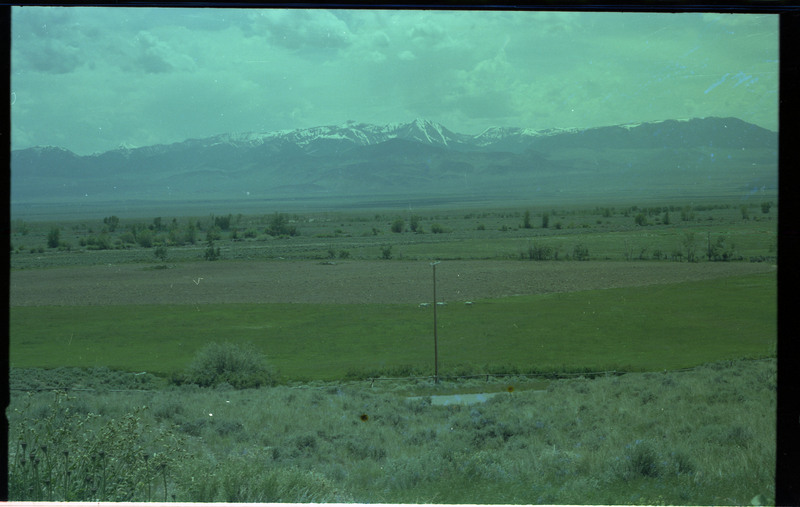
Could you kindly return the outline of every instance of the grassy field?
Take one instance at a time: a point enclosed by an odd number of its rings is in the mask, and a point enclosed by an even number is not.
[[[765,356],[775,353],[777,326],[776,277],[774,273],[667,285],[514,297],[445,306],[438,310],[439,350],[443,375],[459,371],[488,372],[568,370],[661,370],[687,367],[714,360]],[[230,304],[226,305],[146,305],[78,307],[11,307],[10,312],[10,363],[12,367],[103,366],[131,371],[148,371],[164,375],[183,369],[196,351],[212,341],[250,342],[265,354],[287,380],[336,379],[353,372],[379,374],[409,366],[412,371],[429,371],[432,363],[432,310],[409,305]]]

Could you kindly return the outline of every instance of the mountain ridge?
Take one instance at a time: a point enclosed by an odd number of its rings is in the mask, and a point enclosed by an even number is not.
[[[443,196],[492,194],[500,196],[585,195],[601,192],[671,192],[677,195],[699,191],[732,193],[749,191],[754,186],[777,189],[777,134],[739,119],[710,117],[581,128],[535,130],[515,127],[489,127],[477,135],[459,134],[431,120],[416,119],[411,122],[380,125],[354,122],[292,130],[229,133],[174,143],[137,147],[126,146],[82,157],[60,147],[35,147],[11,151],[12,203],[57,200],[182,199],[275,198],[312,198],[317,195]]]

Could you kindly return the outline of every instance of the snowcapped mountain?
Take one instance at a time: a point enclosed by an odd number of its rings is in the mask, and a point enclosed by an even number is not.
[[[227,143],[238,147],[268,144],[290,144],[303,148],[308,154],[330,154],[329,149],[338,152],[354,147],[379,144],[392,139],[403,139],[417,141],[425,144],[445,146],[457,145],[469,139],[470,136],[455,134],[439,124],[427,120],[417,119],[407,124],[396,123],[383,126],[352,122],[334,126],[321,126],[302,129],[255,133],[251,132],[219,135],[205,140],[204,145],[210,146]]]
[[[491,127],[476,135],[458,134],[433,121],[418,119],[411,122],[376,125],[355,122],[285,131],[229,133],[171,144],[140,147],[128,146],[84,157],[58,147],[37,147],[11,152],[12,183],[12,202],[155,200],[260,198],[269,199],[312,199],[320,196],[350,198],[361,196],[490,196],[522,198],[588,197],[600,194],[678,195],[747,192],[754,188],[777,188],[777,134],[734,118],[698,118],[590,128],[532,130],[525,128]]]

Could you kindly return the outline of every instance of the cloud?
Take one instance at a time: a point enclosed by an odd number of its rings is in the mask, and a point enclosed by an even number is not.
[[[161,40],[156,36],[146,31],[140,31],[134,39],[134,44],[132,50],[133,55],[131,60],[142,69],[145,73],[157,73],[170,72],[175,70],[188,71],[192,71],[196,66],[192,58],[173,47],[168,43]]]
[[[490,125],[541,128],[597,125],[693,116],[735,116],[777,129],[777,16],[721,16],[620,13],[255,9],[51,8],[17,7],[12,8],[12,88],[18,99],[12,107],[12,146],[16,148],[37,144],[57,144],[84,154],[113,148],[125,142],[139,146],[207,136],[229,131],[272,130],[340,123],[347,119],[381,124],[427,117],[459,132],[478,133]],[[726,74],[730,77],[708,90]]]
[[[266,37],[271,43],[291,49],[306,49],[316,52],[333,50],[347,47],[350,43],[350,31],[346,23],[330,11],[322,10],[288,10],[274,9],[253,12],[252,17],[252,34]]]
[[[402,50],[397,56],[400,60],[407,61],[411,61],[416,59],[416,57],[413,52],[412,52],[408,50]]]

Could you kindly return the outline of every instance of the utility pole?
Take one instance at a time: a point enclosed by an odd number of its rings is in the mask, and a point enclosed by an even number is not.
[[[433,270],[433,299],[434,321],[434,344],[435,382],[437,384],[439,383],[438,366],[438,347],[437,324],[437,305],[436,290],[436,265],[440,263],[440,261],[436,261],[431,263]]]

